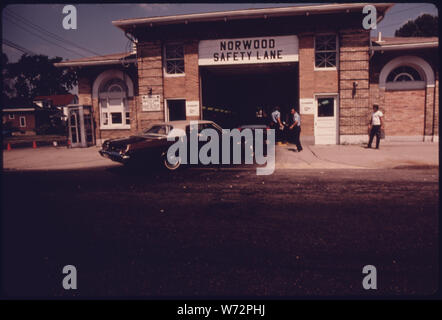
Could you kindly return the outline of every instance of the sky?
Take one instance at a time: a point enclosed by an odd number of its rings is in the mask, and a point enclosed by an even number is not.
[[[112,25],[112,21],[121,19],[207,12],[254,8],[282,7],[297,5],[304,5],[308,3],[218,3],[209,4],[199,3],[195,4],[187,3],[138,3],[134,4],[76,4],[77,14],[77,30],[65,30],[61,24],[65,15],[62,12],[64,5],[52,4],[34,4],[8,5],[2,12],[3,41],[2,51],[7,54],[9,61],[17,61],[23,53],[17,48],[34,53],[47,55],[51,57],[59,56],[66,60],[90,56],[124,52],[128,51],[129,42],[121,30]],[[374,37],[380,30],[383,36],[393,36],[395,30],[407,21],[415,18],[424,13],[438,14],[437,9],[432,3],[397,3],[387,14],[376,30],[371,32]]]

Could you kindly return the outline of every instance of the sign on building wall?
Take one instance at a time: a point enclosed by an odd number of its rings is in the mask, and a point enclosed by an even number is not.
[[[269,63],[282,62],[294,62],[298,61],[298,54],[299,48],[297,35],[289,36],[263,37],[229,39],[203,40],[199,42],[199,65],[220,65],[243,64]]]
[[[308,98],[303,98],[305,99],[300,99],[300,114],[314,114],[314,99]]]
[[[189,116],[199,116],[199,111],[200,107],[199,105],[199,101],[186,101],[186,117]]]
[[[161,111],[160,99],[160,95],[142,95],[142,111]]]

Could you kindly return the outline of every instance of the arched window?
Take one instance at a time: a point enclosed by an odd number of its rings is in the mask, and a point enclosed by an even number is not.
[[[409,66],[401,66],[396,68],[390,72],[387,78],[387,82],[393,82],[412,81],[422,81],[422,77],[421,76],[417,70]]]
[[[399,56],[387,62],[381,70],[379,77],[379,88],[383,88],[387,90],[408,90],[423,89],[426,87],[433,87],[435,83],[434,76],[434,72],[431,66],[422,58],[415,56]]]
[[[127,88],[125,82],[118,78],[115,78],[108,81],[101,86],[99,90],[100,119],[101,128],[108,128],[123,129],[130,128],[130,114],[127,99]]]

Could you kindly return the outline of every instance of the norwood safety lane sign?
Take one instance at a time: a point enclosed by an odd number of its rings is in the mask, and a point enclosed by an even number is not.
[[[207,66],[220,65],[249,64],[264,63],[291,62],[297,62],[299,58],[298,52],[299,50],[298,37],[294,35],[288,36],[264,37],[229,39],[203,40],[199,42],[199,65]]]

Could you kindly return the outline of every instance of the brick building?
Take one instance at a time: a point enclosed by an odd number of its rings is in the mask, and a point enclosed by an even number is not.
[[[372,57],[370,61],[370,103],[379,103],[385,114],[385,125],[389,135],[403,139],[423,138],[429,141],[438,141],[439,82],[438,77],[439,62],[438,53],[438,37],[432,38],[384,38],[372,39]]]
[[[292,106],[301,112],[303,135],[313,136],[316,144],[356,143],[367,140],[367,128],[372,104],[377,103],[385,114],[385,131],[388,139],[438,140],[438,38],[408,38],[370,39],[370,31],[362,27],[364,4],[352,3],[247,10],[121,20],[112,23],[137,45],[132,52],[60,62],[56,66],[77,68],[79,76],[79,104],[92,106],[97,142],[138,132],[154,122],[185,119],[211,119],[225,127],[233,127],[244,123],[256,121],[256,114],[269,114],[277,104],[285,114]],[[376,4],[378,23],[393,4]]]
[[[2,122],[3,130],[14,135],[36,135],[36,122],[35,107],[23,107],[21,108],[6,108],[2,110]]]

